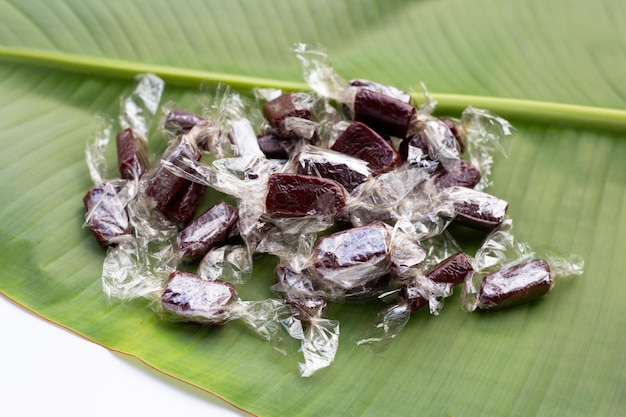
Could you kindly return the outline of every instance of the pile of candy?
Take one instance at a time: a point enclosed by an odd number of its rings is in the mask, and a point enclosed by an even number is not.
[[[255,89],[255,99],[246,99],[224,85],[201,97],[202,111],[197,114],[168,105],[160,106],[164,83],[151,74],[140,76],[135,91],[122,99],[116,138],[119,177],[111,179],[107,174],[106,152],[114,123],[103,116],[85,154],[94,186],[84,197],[87,224],[102,247],[107,248],[102,277],[104,292],[111,298],[128,300],[142,296],[154,300],[153,309],[164,319],[219,326],[238,318],[280,350],[283,333],[300,341],[305,362],[299,365],[303,377],[331,364],[338,348],[339,322],[325,317],[329,302],[387,301],[375,324],[357,343],[367,346],[383,346],[401,331],[411,314],[427,306],[436,315],[455,286],[463,285],[462,301],[464,310],[495,310],[536,299],[550,290],[556,277],[582,273],[582,260],[575,258],[537,257],[529,246],[514,240],[507,202],[486,192],[495,151],[504,151],[502,139],[512,134],[510,123],[483,109],[467,108],[458,119],[433,117],[434,101],[415,107],[408,92],[366,80],[343,81],[332,69],[325,53],[313,45],[299,44],[295,49],[311,91],[294,93],[268,89]],[[258,301],[240,300],[236,286],[251,278],[253,260],[262,253],[277,256],[276,282],[271,288],[276,298]],[[474,257],[462,252],[447,229],[454,222],[483,231],[485,240]],[[169,144],[157,161],[151,161],[147,139],[154,120],[158,120],[158,131]],[[200,213],[196,213],[208,188],[228,197]],[[189,272],[189,265],[197,265],[197,273]]]

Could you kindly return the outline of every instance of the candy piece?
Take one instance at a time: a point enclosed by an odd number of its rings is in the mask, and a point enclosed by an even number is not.
[[[359,88],[355,96],[354,105],[354,120],[362,122],[366,124],[377,132],[401,138],[406,138],[410,123],[416,112],[415,107],[411,104],[397,99],[393,97],[370,90],[366,88]]]
[[[482,310],[491,311],[506,308],[538,299],[547,293],[551,288],[554,282],[550,267],[547,261],[543,259],[534,259],[529,261],[505,267],[484,277],[480,284],[477,307]]]
[[[500,226],[504,220],[508,206],[506,201],[484,192],[464,187],[454,186],[444,189],[441,193],[443,200],[448,202],[451,206],[453,214],[453,220],[458,223],[473,228],[484,231],[491,232]]]
[[[293,141],[280,138],[275,130],[271,129],[257,136],[257,139],[259,147],[265,156],[270,159],[274,159],[287,160],[289,157],[291,148],[293,148]]]
[[[426,274],[426,278],[435,283],[444,284],[448,284],[453,287],[463,282],[469,274],[473,273],[473,268],[467,255],[462,252],[457,252],[439,263],[428,270]],[[399,296],[402,304],[408,304],[410,311],[414,313],[428,304],[428,299],[419,293],[419,284],[415,279],[401,286]]]
[[[236,208],[224,202],[220,202],[212,206],[180,232],[176,240],[176,248],[184,258],[195,259],[202,257],[210,250],[217,245],[226,241],[230,235],[237,223],[238,217],[238,212]]]
[[[353,122],[348,127],[339,137],[331,147],[332,150],[361,159],[367,162],[370,170],[375,175],[385,172],[401,162],[401,156],[383,138],[368,126],[360,122]]]
[[[339,297],[347,295],[358,296],[371,294],[376,289],[388,282],[388,276],[390,265],[390,238],[385,224],[381,222],[374,222],[367,225],[338,232],[320,238],[314,248],[312,256],[313,267],[315,278],[333,298],[335,294]]]
[[[327,301],[322,297],[317,295],[317,290],[314,285],[309,271],[305,270],[298,273],[288,267],[279,264],[275,269],[275,274],[278,285],[274,287],[293,309],[295,318],[305,323],[309,323],[314,318],[319,318],[323,317],[328,306]]]
[[[83,199],[83,202],[87,213],[86,218],[86,223],[92,231],[99,244],[103,247],[114,245],[115,238],[131,233],[132,230],[126,210],[126,204],[118,195],[122,186],[116,181],[105,181],[95,186],[87,192]]]
[[[175,174],[169,169],[160,163],[151,173],[145,184],[145,193],[152,201],[155,208],[162,212],[167,212],[169,206],[177,204],[176,202],[181,199],[182,195],[178,194],[182,189],[185,194],[185,188],[192,182]],[[174,164],[178,161],[184,158],[188,158],[198,162],[202,155],[194,143],[186,136],[180,136],[178,140],[166,151],[163,159]]]
[[[176,194],[175,197],[162,211],[168,218],[182,225],[187,224],[194,216],[201,202],[207,187],[203,184],[187,181]]]
[[[170,276],[161,297],[163,307],[166,312],[173,313],[177,319],[208,325],[222,325],[230,319],[231,304],[237,300],[237,294],[232,284],[219,280],[206,280],[193,273],[178,271],[174,271]]]
[[[146,168],[147,164],[146,159],[147,149],[147,145],[144,140],[136,136],[130,127],[117,134],[116,138],[116,142],[119,172],[122,179],[137,179],[142,175]]]
[[[478,184],[481,178],[481,172],[469,162],[460,158],[454,163],[450,163],[445,167],[440,168],[433,176],[434,182],[438,190],[454,186],[459,186],[472,188]]]
[[[266,199],[266,212],[271,215],[286,217],[316,216],[320,215],[335,218],[341,213],[345,206],[344,188],[336,182],[329,179],[297,174],[271,174],[268,183],[268,193]]]
[[[188,133],[195,125],[207,120],[201,116],[182,109],[173,109],[167,113],[164,123],[164,127],[175,135],[184,134]]]
[[[311,120],[312,116],[311,112],[306,103],[304,96],[292,93],[284,93],[279,96],[266,102],[263,107],[263,114],[269,122],[272,127],[276,128],[278,133],[281,137],[288,138],[298,137],[293,130],[285,126],[285,118],[299,118],[307,120]]]
[[[368,165],[365,161],[345,155],[341,153],[320,148],[308,147],[303,147],[294,158],[296,163],[297,173],[307,175],[331,179],[339,183],[349,192],[351,192],[368,179],[371,175]]]

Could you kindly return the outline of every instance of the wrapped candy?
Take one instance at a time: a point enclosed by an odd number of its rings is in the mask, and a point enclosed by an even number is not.
[[[412,270],[412,274],[395,289],[384,296],[396,295],[396,301],[384,309],[379,313],[375,322],[356,343],[375,350],[383,350],[387,347],[387,343],[398,335],[405,326],[411,315],[425,307],[430,305],[430,313],[437,315],[443,306],[443,300],[451,295],[455,287],[463,283],[468,277],[473,275],[474,271],[470,257],[460,250],[452,237],[445,233],[443,235],[431,238],[422,243],[428,248],[428,256],[420,268]]]
[[[279,300],[271,299],[256,301],[242,301],[239,297],[235,288],[231,283],[220,280],[209,280],[189,272],[175,271],[170,274],[154,308],[163,318],[172,321],[181,321],[214,326],[221,326],[233,320],[241,320],[261,337],[270,342],[280,351],[284,343],[282,332],[283,326],[282,322],[290,317],[291,313],[287,306]]]
[[[532,250],[528,244],[517,242],[512,233],[512,221],[508,218],[503,226],[489,235],[477,253],[475,261],[476,275],[466,278],[463,294],[463,308],[468,311],[473,311],[477,309],[484,311],[492,311],[502,309],[536,300],[542,297],[551,290],[557,278],[583,274],[584,261],[578,256],[573,254],[559,256],[547,253],[543,256],[539,256]]]

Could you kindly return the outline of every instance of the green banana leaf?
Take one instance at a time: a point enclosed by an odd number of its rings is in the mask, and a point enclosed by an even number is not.
[[[73,0],[37,1],[0,0],[0,269],[0,293],[28,309],[103,346],[133,356],[168,375],[215,394],[249,413],[262,416],[379,415],[519,415],[626,416],[626,279],[626,144],[622,110],[626,107],[626,8],[621,0],[581,1],[568,0],[312,1],[178,1],[152,0],[97,1]],[[132,73],[160,69],[166,84],[165,98],[194,110],[199,78],[230,79],[246,94],[249,83],[285,86],[302,85],[301,65],[290,51],[295,42],[316,42],[325,46],[338,73],[345,78],[365,78],[415,91],[423,81],[439,103],[438,111],[457,117],[464,104],[486,107],[508,118],[517,129],[508,159],[497,157],[489,192],[507,200],[517,239],[535,246],[552,246],[581,255],[586,262],[583,276],[558,281],[553,290],[540,301],[496,313],[464,313],[457,290],[438,317],[420,311],[383,353],[371,353],[353,343],[367,322],[373,320],[381,305],[333,305],[328,315],[341,323],[340,345],[334,364],[309,378],[299,377],[297,352],[284,357],[236,321],[218,329],[160,321],[143,300],[110,304],[102,293],[100,275],[104,254],[83,224],[82,197],[91,185],[83,155],[86,142],[94,130],[96,113],[118,114],[118,97],[133,86]],[[261,299],[271,296],[274,260],[266,256],[255,265],[254,279],[241,288],[242,299]],[[465,235],[459,241],[475,249],[476,235]],[[567,105],[588,106],[569,114]]]

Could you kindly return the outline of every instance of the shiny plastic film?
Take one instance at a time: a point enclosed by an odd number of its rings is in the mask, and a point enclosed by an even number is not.
[[[332,365],[341,347],[339,325],[331,307],[334,303],[376,303],[378,312],[355,342],[369,350],[382,351],[420,314],[439,315],[451,295],[460,288],[462,309],[491,311],[538,299],[552,289],[558,277],[583,274],[584,261],[575,255],[538,251],[514,238],[506,200],[489,192],[493,164],[507,158],[514,129],[509,122],[485,109],[469,107],[460,114],[441,116],[424,83],[419,84],[427,100],[417,105],[404,89],[361,78],[345,79],[335,71],[322,45],[299,43],[293,49],[309,91],[288,91],[256,87],[249,95],[222,84],[205,83],[198,89],[196,110],[185,109],[173,102],[160,103],[166,84],[153,74],[138,75],[133,89],[121,97],[118,116],[97,115],[96,126],[84,153],[93,186],[84,197],[85,223],[103,250],[102,292],[110,300],[147,299],[160,319],[206,326],[222,326],[235,321],[247,327],[282,354],[299,345],[301,377],[310,377]],[[240,300],[240,290],[259,277],[253,273],[256,260],[276,261],[271,289],[275,297],[261,300]],[[468,237],[481,240],[478,251],[471,255],[454,237],[465,228],[475,229]],[[113,169],[112,154],[117,155],[117,173]],[[163,151],[151,154],[159,145]]]
[[[576,254],[561,254],[556,251],[539,254],[532,250],[529,244],[517,241],[513,235],[511,219],[507,219],[503,227],[490,234],[477,252],[474,262],[476,272],[473,276],[466,279],[462,296],[462,306],[467,311],[495,311],[538,300],[547,294],[553,287],[557,278],[580,275],[584,272],[584,260]]]

